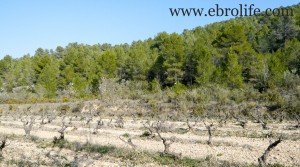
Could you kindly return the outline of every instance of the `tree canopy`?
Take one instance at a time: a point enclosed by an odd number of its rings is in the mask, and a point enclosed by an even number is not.
[[[65,47],[58,46],[55,50],[50,50],[38,48],[33,56],[27,55],[15,59],[8,55],[0,61],[0,85],[3,90],[10,92],[16,87],[25,86],[34,86],[34,92],[43,92],[41,96],[53,98],[65,91],[72,92],[77,98],[99,93],[99,85],[104,77],[120,81],[124,80],[141,81],[151,84],[156,83],[162,88],[171,87],[178,83],[188,86],[203,86],[211,84],[220,84],[231,89],[241,88],[245,85],[249,85],[260,91],[265,91],[271,88],[286,86],[285,77],[287,73],[299,76],[300,72],[300,16],[298,12],[292,17],[266,17],[260,16],[239,18],[211,24],[204,27],[197,27],[191,30],[184,30],[183,34],[160,32],[155,37],[142,41],[135,41],[130,44],[115,45],[105,44],[88,45],[75,43],[71,43]],[[296,11],[300,10],[300,5],[291,7]]]

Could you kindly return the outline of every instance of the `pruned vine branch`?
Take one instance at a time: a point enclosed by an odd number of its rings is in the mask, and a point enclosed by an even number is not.
[[[0,148],[0,158],[4,157],[3,156],[3,149],[9,145],[8,143],[7,145],[7,137],[3,137],[5,138],[1,141]]]
[[[172,155],[178,159],[180,159],[182,155],[180,152],[179,154],[177,153],[171,152],[170,149],[171,144],[175,142],[175,137],[170,137],[172,138],[168,139],[164,137],[162,137],[161,133],[160,135],[162,124],[162,123],[158,121],[155,127],[154,127],[158,136],[162,141],[164,146],[164,151],[163,153],[168,155]]]
[[[212,129],[214,125],[215,124],[211,123],[207,124],[204,120],[203,122],[205,126],[208,131],[208,136],[209,134],[208,142],[207,140],[208,145],[211,145],[212,141]]]
[[[104,124],[104,123],[100,117],[99,121],[98,119],[95,127],[92,133],[93,134],[97,134],[98,133],[98,129],[100,129]]]
[[[144,128],[145,128],[149,131],[150,135],[147,137],[150,138],[154,138],[155,136],[155,130],[153,126],[153,122],[152,124],[150,124],[150,120],[147,120],[146,123],[143,123]]]
[[[23,122],[23,128],[25,132],[25,136],[26,138],[30,137],[30,133],[32,129],[33,125],[35,122],[35,118],[32,116],[31,115],[30,119],[26,119],[26,118],[20,120]]]
[[[188,117],[186,120],[186,123],[188,127],[188,131],[192,131],[197,124],[198,124],[199,120],[198,116],[194,121],[193,125]]]
[[[57,132],[61,135],[58,137],[55,136],[53,142],[54,143],[56,143],[60,141],[65,139],[64,136],[65,138],[64,132],[65,134],[65,130],[72,124],[71,122],[71,118],[68,123],[67,121],[66,123],[66,117],[63,117],[62,121],[62,125],[60,130]]]
[[[259,165],[263,167],[267,166],[266,161],[267,158],[272,149],[274,149],[277,145],[283,141],[283,139],[282,135],[281,135],[278,140],[277,140],[274,142],[270,144],[261,157],[258,158]]]

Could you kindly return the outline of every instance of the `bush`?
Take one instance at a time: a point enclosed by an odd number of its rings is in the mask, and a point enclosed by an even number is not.
[[[149,137],[151,135],[149,131],[144,131],[142,135],[139,137]]]
[[[72,113],[80,113],[82,110],[84,106],[84,103],[83,102],[79,103],[76,105],[77,106],[72,109]]]
[[[59,111],[63,114],[67,113],[70,109],[70,106],[68,105],[63,105],[59,107],[58,110]]]
[[[69,98],[67,97],[63,97],[62,100],[62,102],[66,103],[64,102],[69,102]]]
[[[176,83],[175,84],[172,88],[173,92],[177,94],[178,95],[187,90],[187,87],[184,85],[178,82]]]

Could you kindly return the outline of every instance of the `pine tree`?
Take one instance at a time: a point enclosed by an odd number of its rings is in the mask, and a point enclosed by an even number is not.
[[[269,85],[272,86],[276,86],[274,85],[280,86],[280,83],[283,77],[283,72],[287,70],[287,66],[286,68],[285,63],[284,59],[285,59],[284,55],[281,50],[276,50],[278,51],[274,52],[269,60],[268,64],[269,68]]]
[[[164,60],[162,67],[164,69],[164,73],[165,77],[164,80],[164,84],[172,86],[173,85],[177,82],[181,81],[183,77],[183,68],[184,52],[183,41],[180,35],[174,33],[169,36],[169,37],[165,39],[160,47],[160,52]]]
[[[210,53],[208,48],[202,44],[202,40],[200,39],[195,42],[193,49],[191,53],[187,58],[185,65],[186,65],[185,74],[185,79],[188,83],[192,84],[195,82],[201,85],[203,85],[207,84],[211,81],[212,75],[214,71],[214,67],[211,53]]]
[[[47,98],[51,98],[56,97],[57,86],[58,70],[58,65],[53,63],[51,64],[49,64],[44,67],[39,76],[37,81],[37,85],[41,86],[42,87],[46,90],[45,94]]]
[[[228,87],[235,88],[239,88],[243,86],[242,67],[239,63],[238,60],[238,55],[232,51],[228,51],[230,52],[225,56],[225,60],[222,67],[223,72],[222,79],[223,83],[226,83]]]
[[[72,83],[74,88],[76,92],[75,96],[78,97],[83,97],[87,95],[85,94],[89,92],[86,92],[87,86],[87,81],[86,79],[82,77],[77,76],[73,78],[73,82]]]
[[[114,78],[116,76],[117,72],[116,55],[111,51],[106,51],[98,58],[97,62],[99,67],[98,66],[99,70],[98,72],[99,74],[99,80],[100,78],[101,77],[110,78]]]

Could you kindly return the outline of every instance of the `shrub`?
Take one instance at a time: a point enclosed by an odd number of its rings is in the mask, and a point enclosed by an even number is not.
[[[144,131],[142,135],[139,137],[148,137],[152,134],[148,131]]]
[[[68,102],[69,102],[69,98],[65,96],[65,97],[62,98],[62,102],[65,102],[63,103]]]
[[[76,105],[77,106],[72,109],[72,113],[80,113],[82,110],[84,106],[84,103],[83,102],[79,103]]]
[[[184,85],[178,82],[176,83],[175,84],[172,88],[173,92],[177,94],[178,95],[187,90],[187,87]]]
[[[59,111],[63,114],[67,113],[70,109],[70,106],[68,105],[63,105],[59,107],[58,110]]]

